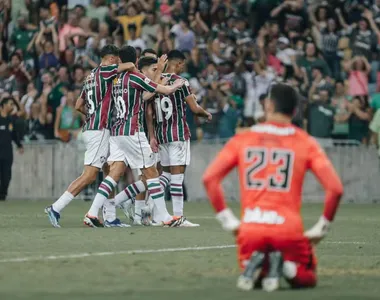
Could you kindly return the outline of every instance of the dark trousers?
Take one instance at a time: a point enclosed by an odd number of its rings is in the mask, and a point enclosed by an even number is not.
[[[9,185],[11,180],[11,176],[13,159],[11,158],[3,159],[5,158],[0,158],[0,200],[5,200],[6,197],[8,192]]]

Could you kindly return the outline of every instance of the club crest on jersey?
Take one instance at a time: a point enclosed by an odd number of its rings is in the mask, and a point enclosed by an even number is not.
[[[189,87],[189,85],[190,85],[188,80],[185,80],[184,85],[185,83],[185,86]]]
[[[150,79],[149,78],[145,78],[144,81],[147,85],[148,84],[150,83]]]
[[[14,124],[10,123],[8,129],[10,130],[8,131],[13,131],[13,125]]]

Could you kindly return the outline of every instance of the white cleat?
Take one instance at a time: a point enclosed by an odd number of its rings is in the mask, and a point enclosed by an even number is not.
[[[147,226],[151,226],[152,224],[152,214],[149,206],[146,206],[141,209],[141,221],[142,225]]]
[[[132,224],[134,223],[134,198],[133,200],[129,200],[119,205],[120,209],[121,208],[129,223]]]
[[[249,277],[245,277],[244,275],[240,275],[238,278],[237,283],[237,288],[245,291],[249,291],[253,289],[253,286],[254,282],[253,278]]]
[[[142,222],[141,224],[141,219],[134,219],[133,225],[136,226],[143,226]]]
[[[268,292],[272,292],[278,289],[280,285],[280,281],[279,278],[264,278],[262,282],[262,287],[264,291]]]
[[[189,221],[185,218],[184,219],[184,220],[179,227],[198,227],[201,225],[199,224],[193,223]]]

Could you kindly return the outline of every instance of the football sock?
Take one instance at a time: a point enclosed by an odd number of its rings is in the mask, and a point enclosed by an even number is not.
[[[104,202],[103,209],[103,219],[104,221],[113,222],[116,218],[116,208],[114,199],[109,199]]]
[[[71,192],[65,191],[57,201],[52,204],[52,209],[58,213],[60,213],[62,209],[66,207],[74,198],[74,196],[70,193]]]
[[[166,208],[166,206],[164,196],[164,191],[161,185],[160,186],[159,178],[152,178],[154,179],[149,179],[147,180],[148,190],[149,195],[151,196],[153,200],[155,205],[157,207],[158,215],[154,217],[159,222],[166,222],[172,219]]]
[[[163,188],[163,189],[165,193],[166,188],[169,184],[171,179],[171,174],[167,172],[162,172],[162,173],[159,178],[160,183]]]
[[[116,187],[117,183],[109,176],[107,176],[102,182],[99,187],[97,193],[89,211],[88,214],[89,215],[93,217],[98,217],[99,210],[112,192],[115,187]]]
[[[140,180],[138,181],[133,183],[128,186],[121,192],[115,196],[115,205],[118,206],[124,202],[126,201],[134,198],[139,194],[145,191],[146,189],[144,183]]]
[[[183,216],[184,197],[183,190],[183,186],[184,174],[173,174],[175,175],[171,175],[170,190],[173,208],[173,215],[176,216]]]

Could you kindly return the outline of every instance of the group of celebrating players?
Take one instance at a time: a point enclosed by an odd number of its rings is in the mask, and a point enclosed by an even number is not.
[[[87,117],[83,130],[83,137],[86,147],[84,162],[84,170],[81,176],[72,182],[65,193],[54,203],[45,210],[53,227],[59,227],[60,212],[88,185],[95,181],[98,173],[102,168],[106,176],[100,185],[90,209],[83,220],[88,227],[130,227],[116,218],[116,208],[120,207],[134,225],[150,225],[174,227],[198,227],[183,216],[183,184],[185,168],[190,162],[190,133],[186,118],[186,104],[196,115],[211,119],[211,115],[198,105],[195,97],[191,92],[188,81],[181,78],[178,74],[182,73],[185,62],[185,55],[176,49],[158,59],[152,51],[145,52],[137,62],[136,50],[130,46],[125,46],[120,49],[113,45],[107,45],[101,51],[101,64],[86,77],[81,94],[76,103],[76,109]],[[114,195],[115,187],[128,166],[141,172],[140,179],[127,187],[119,194]],[[163,192],[169,184],[173,205],[173,215],[168,214]],[[156,167],[159,156],[163,171],[160,176]],[[103,223],[98,219],[99,210],[103,207]],[[144,193],[147,189],[149,197],[146,202]]]
[[[190,162],[190,135],[185,113],[187,104],[194,114],[211,120],[211,115],[197,104],[196,98],[191,92],[188,81],[179,76],[185,63],[185,55],[176,49],[157,59],[155,53],[145,52],[138,61],[134,47],[126,46],[119,49],[112,45],[107,45],[101,51],[102,62],[85,80],[82,91],[75,108],[87,116],[83,134],[86,147],[83,172],[57,201],[45,209],[51,223],[55,227],[59,227],[60,213],[87,185],[95,181],[98,173],[102,168],[106,175],[84,220],[85,225],[92,227],[130,227],[116,218],[116,208],[120,207],[133,224],[175,227],[196,227],[183,215],[183,184],[185,168]],[[278,290],[280,277],[284,277],[293,288],[314,287],[317,281],[316,272],[316,260],[313,248],[326,235],[337,210],[343,191],[343,186],[331,163],[317,141],[290,123],[297,108],[298,95],[292,87],[279,83],[272,85],[264,105],[266,121],[238,134],[229,141],[206,170],[203,179],[207,194],[224,229],[234,233],[238,247],[239,263],[243,271],[237,282],[238,289],[247,290],[260,286],[267,291]],[[305,172],[312,171],[326,190],[325,208],[318,222],[309,230],[305,232],[300,212],[302,188]],[[236,218],[225,202],[221,183],[225,176],[236,166],[239,172],[241,196],[241,222]],[[117,195],[113,192],[127,166],[141,171],[140,178]],[[167,210],[163,192],[169,184],[173,205],[173,216]],[[159,156],[163,170],[160,175],[156,167]],[[98,219],[99,210],[103,207],[103,223]],[[116,110],[116,122],[111,116]],[[147,201],[145,195],[146,189],[148,193]]]

